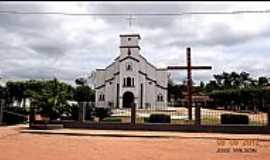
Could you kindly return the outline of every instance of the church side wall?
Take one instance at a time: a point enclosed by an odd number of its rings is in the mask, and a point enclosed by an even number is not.
[[[106,68],[105,85],[105,98],[106,106],[113,106],[114,100],[114,92],[113,94],[114,88],[114,84],[115,82],[113,74],[115,73],[115,63],[113,63],[108,67]]]
[[[158,70],[160,71],[156,71],[157,81],[157,83],[161,85],[162,87],[166,87],[167,88],[168,83],[168,79],[167,70]],[[167,89],[163,89],[157,86],[157,88],[156,97],[159,93],[160,94],[163,96],[163,102],[158,102],[157,106],[158,104],[158,106],[162,106],[162,107],[166,105],[167,103],[167,91],[168,91]]]
[[[116,105],[116,88],[118,80],[119,79],[117,74],[115,73],[119,72],[119,66],[118,62],[115,62],[110,65],[104,70],[97,70],[96,75],[96,87],[98,87],[98,89],[96,89],[96,106],[99,107],[108,107],[109,105],[109,103],[112,107]],[[99,101],[99,96],[104,93],[105,99],[104,101]]]
[[[96,105],[97,107],[101,107],[105,105],[105,102],[103,101],[99,101],[99,97],[101,94],[105,94],[105,87],[103,87],[103,85],[105,82],[105,71],[101,71],[97,70],[96,73],[96,86],[94,86],[99,88],[96,88]]]

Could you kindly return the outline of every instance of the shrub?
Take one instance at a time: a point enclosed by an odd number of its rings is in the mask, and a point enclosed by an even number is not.
[[[93,120],[94,119],[93,114],[94,116],[94,108],[92,106],[88,105],[87,106],[85,110],[86,114],[85,112],[85,120]]]
[[[110,108],[95,108],[95,110],[94,115],[100,119],[98,120],[102,120],[106,117],[109,117],[112,113]]]
[[[249,119],[247,115],[242,115],[226,114],[222,114],[221,117],[221,124],[247,124],[249,123]]]
[[[61,117],[62,120],[78,120],[79,118],[79,105],[75,104],[73,104],[70,108],[70,109],[67,113],[67,114],[72,116],[69,117]],[[87,105],[85,109],[85,120],[93,120],[93,115],[94,113],[93,106],[89,105]]]
[[[121,118],[109,117],[107,118],[105,118],[101,121],[104,122],[122,122],[122,119]]]
[[[163,114],[151,114],[149,118],[149,122],[152,123],[170,123],[171,121],[171,117],[169,115]]]
[[[75,104],[74,103],[71,107],[71,111],[70,111],[72,119],[73,120],[78,120],[79,114],[79,106]]]
[[[4,112],[3,117],[3,122],[7,123],[8,124],[18,124],[27,122],[27,116],[29,112],[24,108],[12,107],[8,107],[4,109],[8,112]]]

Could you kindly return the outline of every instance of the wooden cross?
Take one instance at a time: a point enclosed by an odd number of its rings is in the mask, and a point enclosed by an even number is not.
[[[137,19],[131,16],[133,15],[128,15],[130,16],[126,19],[129,21],[129,28],[131,28],[132,24],[132,20]]]
[[[195,70],[204,69],[212,69],[212,67],[210,66],[192,66],[191,63],[191,49],[189,48],[187,48],[186,53],[187,62],[187,66],[168,66],[167,69],[170,70],[187,70],[187,79],[188,83],[187,85],[188,99],[187,103],[188,107],[189,120],[192,120],[192,69],[197,69]]]

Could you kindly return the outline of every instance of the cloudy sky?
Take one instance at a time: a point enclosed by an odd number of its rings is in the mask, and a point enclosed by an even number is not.
[[[72,84],[75,78],[89,74],[97,68],[104,68],[112,62],[119,54],[119,34],[134,32],[138,33],[142,36],[141,45],[141,54],[147,58],[150,62],[158,67],[165,67],[169,65],[186,65],[185,48],[192,47],[192,64],[197,65],[210,65],[214,67],[211,71],[193,71],[193,78],[197,81],[201,80],[206,81],[212,79],[212,74],[235,71],[239,72],[244,71],[248,72],[253,76],[270,76],[270,58],[268,58],[270,50],[270,13],[264,14],[205,15],[165,16],[135,16],[131,30],[128,25],[127,16],[73,16],[40,14],[36,15],[22,14],[7,14],[1,13],[0,18],[0,71],[1,83],[10,80],[41,79],[51,79],[55,76],[64,81]],[[86,13],[169,13],[212,11],[259,10],[270,10],[270,2],[264,2],[144,2],[28,2],[0,2],[0,11],[49,12]],[[185,70],[171,74],[175,81],[182,81],[186,75]]]

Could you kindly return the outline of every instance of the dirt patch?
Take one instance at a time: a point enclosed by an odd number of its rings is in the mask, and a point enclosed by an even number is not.
[[[217,144],[217,140],[211,139],[196,139],[152,138],[151,139],[141,138],[113,137],[98,137],[76,136],[54,135],[41,135],[24,133],[20,133],[13,128],[0,128],[0,160],[56,160],[103,160],[129,160],[133,159],[144,160],[163,160],[196,159],[219,159],[224,160],[239,159],[256,159],[265,160],[270,158],[270,142],[261,142],[260,146],[255,146],[256,152],[242,153],[237,152],[223,153],[217,153],[217,149],[221,147]]]

